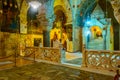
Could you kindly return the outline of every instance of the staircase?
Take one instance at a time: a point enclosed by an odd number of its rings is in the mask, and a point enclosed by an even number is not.
[[[86,48],[90,49],[99,50],[104,50],[104,42],[102,38],[97,38],[99,39],[90,40],[92,41],[88,42],[88,47]]]

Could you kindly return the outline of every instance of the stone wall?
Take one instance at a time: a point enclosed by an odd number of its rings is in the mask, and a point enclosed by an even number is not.
[[[0,42],[0,56],[8,56],[15,53],[18,53],[19,43],[19,35],[15,33],[9,34],[11,33],[3,32],[5,33],[1,32],[0,33],[0,37],[1,35]]]
[[[26,46],[27,47],[34,47],[35,45],[34,46],[35,41],[34,43],[35,39],[41,39],[41,47],[43,44],[43,36],[42,35],[28,34],[24,34],[12,33],[4,32],[0,32],[0,56],[7,56],[17,53],[18,54],[22,54],[21,51],[22,50],[24,50]]]

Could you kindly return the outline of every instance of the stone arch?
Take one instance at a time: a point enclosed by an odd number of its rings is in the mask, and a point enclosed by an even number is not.
[[[95,7],[97,3],[96,0],[92,2],[90,1],[88,6],[87,4],[89,2],[86,2],[86,4],[82,4],[83,6],[81,7],[83,7],[83,11],[85,11],[81,14],[84,14],[82,16],[83,18],[81,19],[85,19],[85,20],[90,17],[91,14]],[[85,5],[87,5],[87,6],[88,7],[84,6]],[[83,23],[85,23],[84,21]],[[89,0],[88,0],[88,1],[89,1]]]
[[[59,10],[64,11],[62,12],[66,13],[65,9],[60,5],[58,5],[54,7],[54,13]]]
[[[68,25],[71,24],[72,24],[72,13],[70,8],[70,4],[68,0],[52,0],[50,1],[49,1],[48,5],[52,5],[52,6],[47,8],[47,10],[49,14],[47,14],[48,21],[49,20],[50,20],[49,24],[50,28],[49,31],[50,29],[50,36],[49,34],[50,38],[50,41],[53,37],[54,33],[54,31],[57,31],[57,33],[61,31],[62,31],[64,30],[57,29],[55,29],[57,28],[53,29],[54,27],[52,26],[56,26],[54,24],[56,16],[55,17],[55,13],[58,11],[59,13],[59,11],[63,13],[64,13],[65,20],[64,25],[66,29]],[[65,39],[67,40],[67,33],[64,38]],[[59,40],[61,35],[61,33],[58,37]],[[50,44],[51,46],[51,41]]]
[[[51,30],[50,37],[51,38],[51,41],[52,41],[52,39],[54,38],[54,35],[56,33],[57,36],[59,41],[60,40],[63,43],[63,47],[66,48],[67,44],[66,44],[66,40],[67,40],[67,34],[66,34],[66,26],[65,26],[65,23],[66,23],[66,15],[65,15],[65,11],[64,8],[61,5],[58,5],[54,7],[54,15],[55,15],[55,21],[53,22],[53,29]],[[64,37],[64,38],[63,37]],[[51,43],[52,43],[52,42]],[[51,44],[52,45],[52,44]]]
[[[67,18],[66,19],[66,14],[64,13],[66,13],[63,7],[59,5],[54,8],[54,13],[56,17],[55,16],[55,20],[56,20],[60,19],[58,20],[62,21],[62,25],[61,26],[65,27],[66,20]]]
[[[66,23],[69,24],[72,22],[72,13],[71,9],[72,11],[70,4],[71,3],[67,0],[54,0],[54,4],[53,2],[54,8],[54,12],[56,12],[56,10],[60,10],[63,11],[66,17]]]
[[[52,29],[50,33],[50,38],[52,41],[52,38],[55,32],[57,35],[59,40],[64,44],[65,42],[65,46],[63,45],[65,49],[67,46],[67,38],[66,27],[67,29],[66,24],[68,22],[70,22],[70,20],[68,20],[68,15],[67,14],[68,10],[66,6],[67,1],[59,0],[54,0],[53,6],[54,4],[54,10],[55,20],[54,20]],[[57,26],[60,25],[58,26],[60,27],[55,27]],[[61,25],[58,24],[60,23]]]

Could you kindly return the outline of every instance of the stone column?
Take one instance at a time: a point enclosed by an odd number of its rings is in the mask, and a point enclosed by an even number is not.
[[[83,40],[82,32],[83,28],[80,28],[79,33],[79,41],[80,47],[79,45],[80,49],[80,52],[82,52],[82,48]]]
[[[54,20],[55,20],[54,11],[54,5],[53,7],[54,3],[54,0],[49,0],[49,1],[45,3],[46,13],[46,17],[48,21],[48,25],[46,29],[43,34],[43,39],[44,37],[43,41],[44,39],[44,47],[50,47],[50,30],[52,29]]]
[[[85,25],[83,29],[82,35],[83,37],[83,43],[86,47],[87,50],[88,44],[87,39],[87,35],[88,27]]]
[[[119,51],[120,49],[120,23],[119,25]]]
[[[103,34],[103,45],[105,51],[106,49],[106,29],[103,29],[102,36]]]
[[[48,19],[49,23],[48,21],[48,26],[46,28],[43,32],[43,37],[44,47],[50,47],[50,30],[52,29],[53,23],[54,20],[50,18]]]
[[[107,28],[107,32],[106,39],[106,49],[109,50],[110,48],[110,26],[108,24]]]
[[[2,36],[1,38],[2,34],[1,36],[2,33],[0,28],[0,57],[2,53],[2,38],[1,40]]]
[[[78,6],[81,2],[80,0],[69,0],[70,2],[71,7],[72,11],[72,38],[73,48],[73,52],[76,51],[80,50],[80,47],[79,38],[80,40],[79,35],[79,31],[80,29],[78,25],[77,24],[77,17],[79,16],[78,13],[78,9],[79,11]]]
[[[111,23],[111,19],[107,19],[108,22],[107,27],[106,40],[106,49],[109,50],[110,50],[110,29]]]
[[[2,12],[3,14],[2,5],[2,0],[0,2],[0,30],[1,32],[2,20]]]
[[[86,58],[86,52],[85,48],[86,50],[85,44],[83,44],[82,51],[82,67],[87,67]]]
[[[2,43],[3,45],[2,40],[2,34],[1,30],[2,24],[2,12],[3,14],[2,7],[2,0],[0,0],[0,57],[2,54],[2,50],[3,52],[2,47]]]
[[[50,32],[48,31],[43,31],[43,39],[44,47],[50,47],[50,35],[49,37]]]

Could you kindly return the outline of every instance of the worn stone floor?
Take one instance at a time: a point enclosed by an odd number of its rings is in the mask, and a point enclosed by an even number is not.
[[[69,60],[64,61],[64,63],[67,63],[72,65],[76,65],[80,66],[82,63],[82,58],[75,58],[77,59]]]
[[[109,76],[101,74],[94,73],[82,70],[75,68],[67,67],[63,65],[54,64],[43,62],[37,62],[32,64],[16,67],[14,67],[10,69],[1,70],[0,73],[0,80],[113,80],[113,77],[111,76]]]
[[[80,66],[82,63],[82,53],[79,52],[73,53],[66,52],[65,56],[65,60],[61,63],[65,64],[77,66]],[[62,60],[63,60],[63,59],[62,58]]]
[[[1,61],[0,62],[0,70],[8,69],[13,68],[17,66],[18,67],[31,64],[35,62],[34,61],[28,60],[22,58],[18,58],[17,57],[16,62],[15,64],[15,60],[11,59],[13,60],[9,59],[8,59]]]

